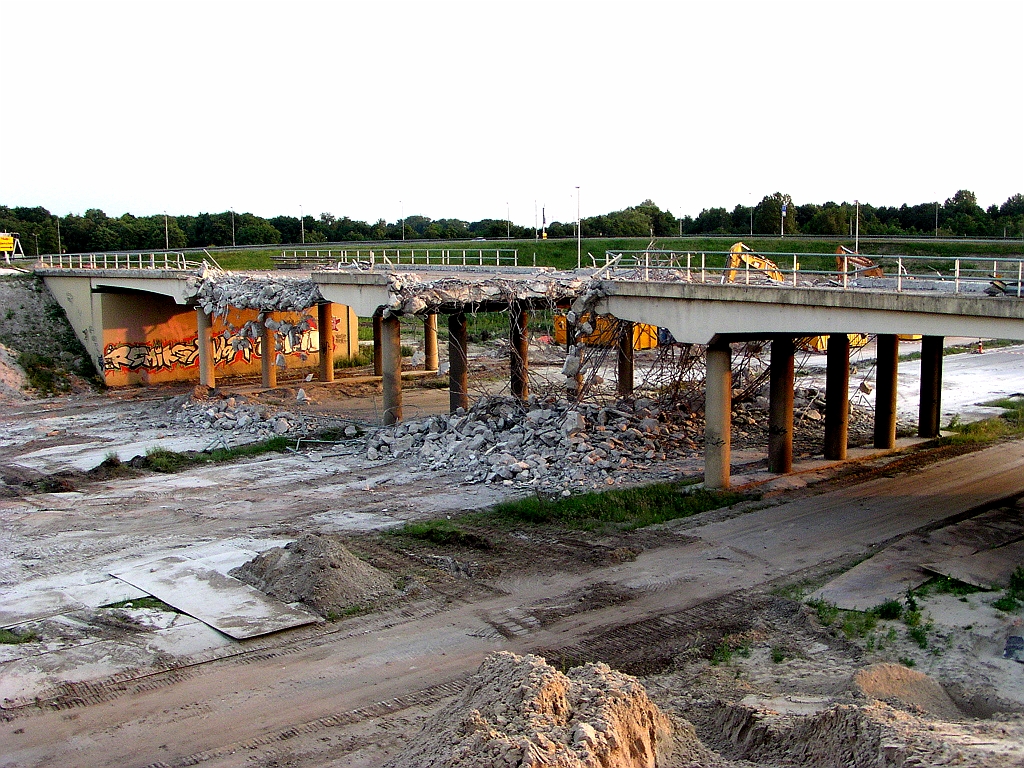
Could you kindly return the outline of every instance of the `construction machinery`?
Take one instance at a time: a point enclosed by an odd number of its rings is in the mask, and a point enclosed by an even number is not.
[[[854,271],[858,276],[873,277],[884,277],[883,269],[870,259],[841,245],[836,249],[836,271],[843,272]]]
[[[741,242],[736,242],[730,249],[730,254],[726,265],[725,282],[737,282],[737,277],[740,270],[754,269],[760,272],[773,282],[784,283],[784,277],[776,264],[770,260],[754,253],[751,249]]]

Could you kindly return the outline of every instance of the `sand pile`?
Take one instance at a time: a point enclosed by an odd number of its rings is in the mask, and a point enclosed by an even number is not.
[[[257,588],[284,602],[301,602],[324,617],[339,613],[348,607],[369,603],[394,592],[392,580],[379,570],[355,557],[335,538],[327,535],[306,534],[282,548],[278,547],[263,552],[241,566],[230,571],[230,575]]]
[[[885,702],[895,707],[928,714],[945,719],[954,720],[960,718],[962,714],[939,683],[927,675],[900,664],[883,663],[870,666],[860,670],[853,676],[854,687],[867,697]]]
[[[635,679],[600,663],[577,667],[562,675],[538,656],[496,652],[487,657],[460,698],[433,717],[404,753],[387,764],[391,768],[488,768],[540,766],[560,768],[647,768],[665,764],[664,753],[674,746],[669,720],[649,698],[643,686]],[[693,753],[704,751],[690,730]]]
[[[28,384],[25,374],[17,362],[17,354],[0,343],[0,402],[18,401],[28,399],[25,390]]]

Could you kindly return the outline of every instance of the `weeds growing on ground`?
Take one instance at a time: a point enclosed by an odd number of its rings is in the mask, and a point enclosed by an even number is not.
[[[551,499],[536,497],[501,503],[492,508],[491,514],[505,521],[536,524],[555,523],[575,529],[592,530],[607,526],[630,530],[689,516],[734,504],[749,497],[742,494],[701,489],[683,492],[678,484],[655,484],[631,488],[589,493],[562,498]]]
[[[199,452],[177,452],[158,447],[147,449],[145,457],[138,461],[133,460],[133,466],[164,473],[173,473],[192,466],[213,463],[220,463],[235,460],[240,458],[256,456],[271,452],[284,452],[288,445],[288,437],[276,436],[265,441],[250,443],[230,448]]]
[[[31,631],[23,633],[8,629],[0,629],[0,644],[21,644],[35,641],[39,638],[36,633]]]
[[[446,546],[455,546],[481,550],[489,550],[494,547],[489,540],[482,536],[464,531],[456,525],[447,520],[430,520],[419,522],[409,522],[400,528],[390,531],[394,535],[398,535]]]

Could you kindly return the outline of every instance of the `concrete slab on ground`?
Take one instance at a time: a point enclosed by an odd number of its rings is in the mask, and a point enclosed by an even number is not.
[[[1001,547],[939,562],[925,564],[923,567],[929,570],[972,585],[984,588],[999,587],[1006,587],[1015,569],[1024,566],[1024,541],[1017,541]]]
[[[132,569],[120,570],[112,574],[235,639],[246,639],[320,621],[319,617],[307,611],[287,605],[242,582],[192,560],[179,556],[167,556]]]
[[[1013,556],[1009,543],[1024,537],[1024,522],[1014,510],[998,509],[935,531],[909,536],[859,564],[809,595],[810,599],[820,599],[846,610],[868,610],[888,600],[901,598],[907,591],[923,584],[934,575],[931,571],[952,576],[968,583],[979,583],[952,574],[978,572],[976,578],[983,578],[982,574],[1006,572],[1006,579],[1014,568],[1011,564],[1007,572],[1006,555]],[[1023,562],[1024,548],[1023,544],[1016,563]],[[941,566],[924,564],[934,560]],[[1000,549],[1007,550],[1005,555],[997,555]],[[988,586],[993,581],[988,581],[978,586]]]

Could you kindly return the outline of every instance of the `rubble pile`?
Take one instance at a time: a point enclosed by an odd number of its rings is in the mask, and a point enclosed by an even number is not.
[[[573,298],[582,290],[585,280],[572,273],[560,273],[551,268],[540,268],[527,274],[519,273],[511,277],[492,277],[476,280],[464,275],[425,279],[418,274],[404,273],[392,273],[388,275],[390,299],[383,312],[385,318],[395,314],[417,314],[437,309],[443,305],[468,307],[491,303],[508,303],[519,301],[555,303]]]
[[[664,407],[648,397],[613,406],[571,402],[564,398],[531,396],[526,403],[500,397],[482,398],[469,411],[401,423],[377,432],[368,441],[367,458],[371,460],[418,455],[423,469],[464,471],[467,481],[523,484],[544,492],[568,492],[571,487],[590,487],[611,484],[635,468],[640,475],[648,463],[665,460],[682,452],[694,455],[703,431],[703,419],[680,404]]]
[[[645,689],[636,679],[598,663],[575,668],[563,674],[535,655],[518,656],[509,652],[495,652],[486,657],[460,698],[435,715],[403,754],[385,764],[390,768],[499,768],[503,766],[557,766],[561,768],[650,768],[663,764],[671,750],[686,759],[700,759],[707,752],[691,733],[689,749],[680,749],[679,739],[673,740],[670,721],[649,698]]]
[[[308,278],[261,274],[233,273],[207,268],[193,281],[197,303],[206,313],[224,317],[231,308],[257,310],[263,312],[301,312],[324,300],[315,282]]]
[[[235,433],[247,433],[265,439],[279,435],[301,435],[316,431],[322,427],[316,419],[300,413],[275,409],[263,404],[251,402],[244,395],[234,395],[215,400],[186,397],[171,406],[172,417],[175,422],[201,429],[217,430]]]

